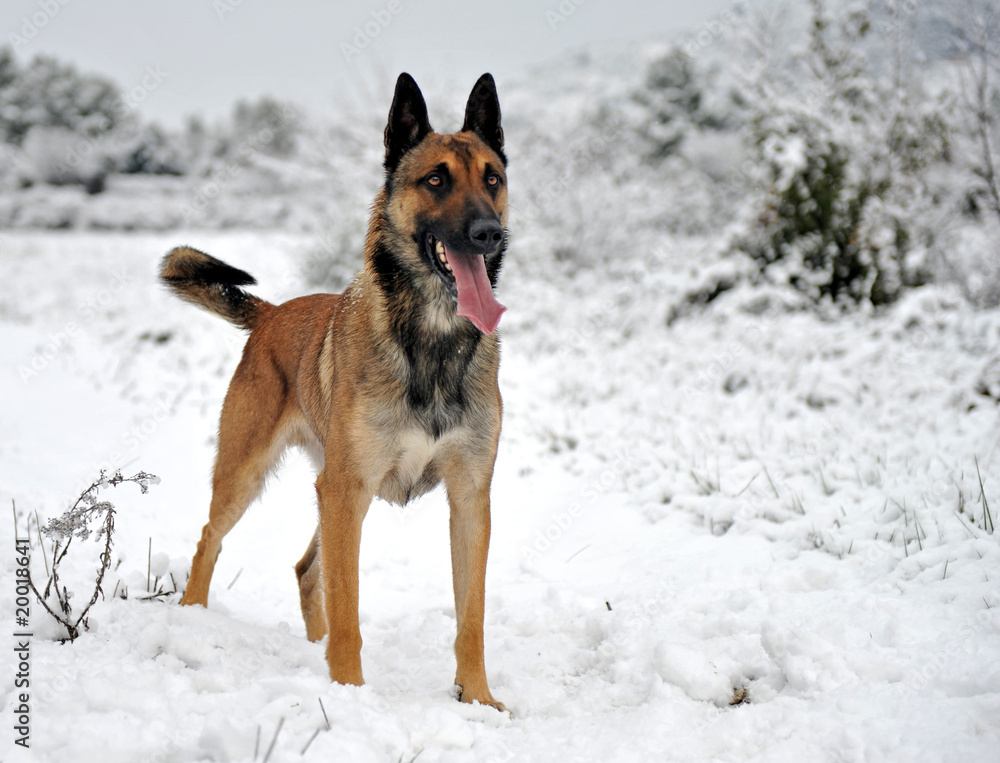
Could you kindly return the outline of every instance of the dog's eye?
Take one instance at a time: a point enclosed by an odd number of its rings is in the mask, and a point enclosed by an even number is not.
[[[427,184],[433,187],[440,187],[443,182],[442,178],[439,174],[436,173],[429,175],[426,179]]]
[[[500,181],[499,175],[495,173],[491,173],[486,179],[487,184],[491,187],[495,187],[499,185]]]

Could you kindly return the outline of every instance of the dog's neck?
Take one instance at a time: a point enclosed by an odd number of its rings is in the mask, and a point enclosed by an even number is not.
[[[467,319],[458,316],[456,302],[434,275],[415,270],[394,253],[386,234],[375,236],[366,248],[366,278],[381,296],[381,304],[387,315],[388,321],[397,335],[418,335],[425,343],[448,342],[473,349],[482,333]]]
[[[488,344],[497,342],[497,335],[483,335],[468,319],[457,316],[455,303],[442,287],[439,293],[432,289],[434,282],[428,280],[421,284],[403,268],[385,244],[377,241],[369,247],[366,267],[352,288],[377,291],[381,298],[378,302],[382,316],[372,316],[373,325],[385,326],[382,338],[388,361],[401,363],[401,378],[410,407],[420,418],[429,434],[437,438],[460,421],[465,405],[461,388],[471,367],[479,367],[478,357]]]

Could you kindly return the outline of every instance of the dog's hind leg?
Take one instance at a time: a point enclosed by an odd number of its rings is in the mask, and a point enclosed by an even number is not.
[[[314,642],[321,640],[327,634],[327,623],[323,600],[322,565],[320,557],[320,531],[318,526],[308,547],[301,560],[296,564],[295,569],[299,584],[301,608],[306,627],[307,638]]]
[[[262,489],[267,475],[284,451],[282,416],[285,400],[281,393],[274,394],[277,371],[272,369],[270,375],[256,367],[253,373],[246,371],[246,353],[226,396],[220,421],[218,451],[213,476],[213,491],[208,522],[204,527],[192,564],[191,574],[182,600],[183,605],[198,604],[206,606],[211,579],[223,538],[235,525]]]

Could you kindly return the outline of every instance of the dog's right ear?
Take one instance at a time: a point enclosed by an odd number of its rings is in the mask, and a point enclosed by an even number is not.
[[[471,131],[477,134],[500,158],[505,168],[508,162],[503,150],[504,140],[499,103],[494,79],[491,74],[485,73],[478,80],[469,97],[462,131]]]
[[[399,75],[387,125],[384,134],[384,142],[386,150],[384,165],[387,172],[393,172],[404,154],[417,145],[432,129],[428,119],[426,104],[417,84],[411,76],[404,72]]]

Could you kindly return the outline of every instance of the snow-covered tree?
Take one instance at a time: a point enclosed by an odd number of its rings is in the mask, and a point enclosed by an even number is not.
[[[976,178],[967,198],[967,210],[975,215],[982,206],[1000,219],[1000,96],[1000,38],[1000,11],[993,2],[975,2],[968,0],[959,7],[954,26],[959,72],[960,92],[959,105],[962,116],[960,134],[971,171]]]
[[[183,175],[187,169],[183,152],[177,137],[169,134],[157,125],[143,125],[119,149],[120,154],[117,165],[118,171],[129,174]]]
[[[121,95],[117,87],[107,79],[98,76],[81,74],[71,65],[64,64],[49,56],[39,55],[23,68],[19,68],[9,48],[2,48],[0,52],[0,136],[4,141],[20,145],[30,130],[37,126],[68,129],[85,136],[92,136],[113,130],[122,117]]]
[[[702,128],[717,129],[723,126],[725,119],[706,108],[705,93],[713,84],[707,74],[699,70],[694,59],[682,50],[674,49],[652,62],[649,68],[643,88],[634,94],[633,99],[641,108],[640,132],[648,145],[648,154],[656,161],[678,153],[686,135],[690,130]]]
[[[238,153],[245,155],[251,151],[258,151],[265,154],[278,157],[288,157],[295,151],[298,116],[290,105],[265,96],[254,102],[239,101],[233,109],[232,120],[232,140]]]

